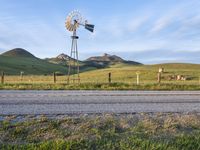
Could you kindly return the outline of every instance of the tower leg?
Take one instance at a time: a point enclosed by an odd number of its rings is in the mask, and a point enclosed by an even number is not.
[[[70,83],[71,79],[73,83],[73,84],[78,83],[80,83],[79,67],[78,53],[77,42],[78,36],[76,36],[76,31],[74,31],[73,34],[72,38],[72,42],[70,56],[68,64],[68,76],[67,81],[69,85]]]

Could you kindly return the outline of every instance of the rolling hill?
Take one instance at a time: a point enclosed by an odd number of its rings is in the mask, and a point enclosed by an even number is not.
[[[124,65],[122,64],[131,65],[142,65],[141,63],[133,61],[129,61],[125,60],[118,56],[114,55],[105,54],[102,56],[97,56],[91,57],[83,61],[79,61],[80,67],[83,69],[90,68],[97,69],[110,67],[110,66],[118,64],[119,66],[119,64]],[[68,64],[69,59],[73,59],[71,57],[65,54],[61,54],[54,58],[50,58],[44,59],[47,61],[55,64],[66,65]]]
[[[32,58],[36,58],[34,55],[27,51],[21,48],[17,48],[10,50],[2,54],[1,55],[1,56],[16,57],[21,57]]]
[[[118,56],[114,55],[106,54],[106,52],[103,56],[99,56],[91,57],[87,59],[84,61],[85,63],[101,67],[102,68],[110,67],[110,66],[118,64],[119,66],[119,64],[123,65],[121,64],[132,65],[142,65],[141,63],[133,61],[129,61],[125,60]]]
[[[18,75],[22,70],[25,74],[40,75],[46,75],[51,74],[54,72],[58,72],[62,74],[66,74],[67,72],[67,65],[69,61],[70,57],[69,56],[65,54],[61,54],[54,58],[50,58],[42,59],[38,58],[26,50],[21,48],[16,48],[1,54],[0,57],[0,71],[4,71],[6,74],[11,75]],[[123,59],[115,55],[104,54],[103,56],[91,57],[84,61],[79,61],[80,67],[80,72],[84,72],[86,71],[99,69],[111,67],[113,65],[119,64],[123,65],[125,64],[128,65],[137,65],[141,64],[137,62],[123,60]]]
[[[67,55],[62,53],[63,54],[61,54],[56,57],[50,58],[46,58],[45,61],[47,61],[47,62],[55,64],[60,65],[67,67],[68,64],[70,59],[72,59],[71,57]],[[85,71],[98,69],[99,66],[97,65],[90,64],[86,62],[82,61],[79,61],[80,69],[81,72]]]
[[[61,54],[56,57],[50,58],[46,58],[45,60],[51,63],[65,65],[67,65],[67,63],[69,60],[70,59],[71,59],[69,56],[63,53]]]
[[[65,67],[61,65],[53,64],[46,61],[38,58],[36,57],[32,54],[25,50],[20,48],[16,48],[16,49],[11,50],[4,53],[0,55],[0,71],[4,71],[7,74],[11,75],[15,75],[20,74],[21,70],[22,71],[26,74],[43,75],[47,74],[51,74],[54,72],[60,72],[64,74],[66,73],[66,67]]]

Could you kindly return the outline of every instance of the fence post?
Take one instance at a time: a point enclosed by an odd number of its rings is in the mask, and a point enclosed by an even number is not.
[[[1,84],[4,84],[4,75],[5,75],[3,71],[2,70],[1,79]]]
[[[111,82],[111,73],[109,73],[108,76],[108,81],[110,85]]]
[[[161,72],[158,72],[158,83],[161,83]]]
[[[136,73],[137,77],[136,82],[138,86],[140,83],[140,72],[138,70]]]
[[[56,83],[56,73],[54,71],[53,76],[54,83]]]
[[[20,80],[22,81],[23,80],[23,76],[24,72],[22,70],[20,73]]]

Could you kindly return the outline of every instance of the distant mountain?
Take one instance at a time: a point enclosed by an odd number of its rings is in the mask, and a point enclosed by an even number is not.
[[[55,58],[62,60],[69,61],[70,57],[67,55],[63,53],[59,55]]]
[[[132,61],[128,61],[123,59],[118,56],[114,55],[105,54],[102,56],[97,56],[91,57],[87,59],[84,61],[79,61],[80,67],[81,68],[83,69],[92,68],[96,69],[109,67],[111,65],[120,64],[137,65],[142,64],[137,62]],[[67,65],[70,58],[68,55],[61,53],[63,54],[61,54],[54,58],[50,58],[44,59],[47,61],[56,64],[65,65],[65,66]]]
[[[105,66],[112,65],[121,63],[126,64],[137,65],[141,65],[141,63],[133,61],[129,61],[125,60],[118,56],[114,55],[106,54],[106,52],[103,56],[99,56],[91,57],[85,60],[87,61],[84,62],[91,63],[101,65],[107,67]]]
[[[115,55],[110,55],[106,53],[102,56],[97,56],[88,58],[86,61],[90,61],[103,62],[121,62],[125,61],[121,58]]]
[[[51,74],[54,72],[59,72],[63,74],[67,74],[67,65],[69,61],[69,59],[73,59],[67,55],[62,53],[56,57],[52,58],[40,59],[35,56],[26,50],[21,48],[16,48],[11,50],[10,50],[0,55],[0,71],[3,71],[7,74],[19,74],[22,70],[26,74],[38,74],[42,75],[47,74]],[[95,69],[111,67],[113,65],[119,64],[134,65],[138,65],[142,63],[140,63],[132,61],[127,61],[115,55],[103,54],[105,55],[101,56],[91,57],[84,61],[79,61],[80,67],[80,72],[82,72],[90,70],[95,70]]]
[[[63,53],[57,56],[58,57],[50,58],[46,58],[45,60],[51,63],[64,65],[68,65],[67,64],[70,58],[69,56]]]
[[[69,56],[63,53],[57,56],[58,57],[50,58],[46,58],[45,61],[55,64],[61,65],[66,67],[67,66],[70,59],[72,60],[74,59]],[[82,61],[79,60],[80,70],[83,71],[98,69],[100,67],[101,69],[101,66],[92,64]]]
[[[2,55],[3,56],[16,57],[20,57],[33,58],[37,58],[35,56],[26,50],[21,48],[17,48],[10,50],[0,55]]]

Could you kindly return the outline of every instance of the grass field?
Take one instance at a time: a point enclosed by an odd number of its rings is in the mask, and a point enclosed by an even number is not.
[[[69,116],[56,115],[58,116],[0,116],[0,149],[39,149],[46,150],[53,149],[62,150],[66,149],[71,150],[93,149],[104,150],[115,150],[113,149],[125,150],[130,149],[147,150],[200,150],[200,119],[198,114],[163,114],[159,113],[155,114],[148,114],[142,113],[140,114],[133,114],[111,115],[113,114],[95,115]]]
[[[81,80],[81,85],[67,85],[67,76],[57,76],[57,80],[56,84],[53,84],[53,76],[42,76],[32,75],[24,76],[22,80],[20,76],[5,76],[5,85],[0,85],[1,89],[57,89],[112,89],[110,90],[117,89],[129,89],[156,90],[160,90],[158,89],[165,90],[200,90],[200,65],[190,64],[171,64],[149,65],[134,66],[132,65],[123,65],[119,64],[106,69],[101,69],[90,71],[84,72],[80,74]],[[190,79],[188,80],[184,81],[170,80],[170,82],[167,78],[173,75],[182,75]],[[165,71],[162,75],[161,85],[157,83],[157,73],[159,67],[163,67]],[[138,87],[136,84],[136,73],[138,70],[140,73],[140,84]],[[108,84],[108,74],[110,71],[112,74],[112,84]]]

